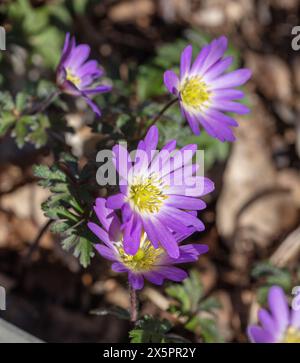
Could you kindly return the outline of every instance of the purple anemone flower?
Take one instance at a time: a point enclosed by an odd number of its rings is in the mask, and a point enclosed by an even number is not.
[[[85,100],[95,113],[99,116],[101,115],[100,109],[98,107],[90,98],[91,95],[107,92],[111,90],[111,86],[107,85],[95,85],[95,84],[103,74],[103,69],[99,67],[97,61],[93,60],[87,61],[90,53],[90,48],[87,44],[78,45],[77,47],[74,37],[70,38],[70,34],[67,33],[60,61],[57,70],[56,76],[57,84],[62,91],[75,97],[79,96],[84,98]]]
[[[154,248],[164,248],[170,257],[178,258],[180,254],[180,249],[173,233],[174,231],[186,235],[192,225],[198,231],[204,230],[204,225],[197,217],[197,211],[206,208],[206,203],[198,198],[210,192],[215,188],[213,182],[207,178],[197,175],[199,165],[191,163],[197,151],[197,145],[188,145],[179,150],[175,150],[177,141],[171,140],[165,145],[160,152],[155,152],[158,142],[159,134],[156,126],[151,126],[144,140],[140,141],[134,157],[133,158],[123,146],[117,145],[113,148],[114,162],[120,178],[119,185],[121,193],[108,197],[107,202],[107,207],[116,210],[120,209],[122,216],[122,228],[124,232],[124,249],[127,254],[135,255],[139,249],[143,230],[147,235]]]
[[[88,227],[103,243],[97,244],[95,247],[101,256],[113,262],[112,268],[115,272],[124,273],[128,273],[129,282],[134,289],[140,289],[144,287],[144,278],[156,285],[162,285],[163,281],[167,279],[178,282],[183,280],[188,276],[185,271],[172,265],[176,264],[185,263],[196,261],[200,255],[208,251],[208,246],[199,244],[190,244],[179,246],[180,256],[176,259],[170,258],[162,248],[155,249],[149,241],[145,232],[141,236],[141,241],[140,246],[135,255],[127,254],[124,249],[123,240],[123,233],[120,220],[113,210],[106,208],[106,202],[104,198],[97,198],[94,209],[101,224],[101,227],[95,223],[89,222]],[[188,235],[183,235],[178,233],[174,233],[174,238],[178,244]],[[189,235],[193,233],[195,229],[192,226],[189,231]]]
[[[300,343],[300,309],[294,310],[289,308],[287,300],[283,290],[279,286],[274,286],[270,288],[268,296],[268,301],[270,312],[264,309],[260,309],[258,315],[261,325],[262,326],[254,325],[248,327],[248,335],[251,341],[255,343]]]
[[[248,113],[249,109],[244,105],[234,101],[244,97],[243,92],[234,88],[243,85],[251,76],[251,71],[248,69],[239,69],[229,73],[223,74],[233,61],[233,57],[223,57],[227,47],[227,38],[224,36],[214,40],[203,48],[196,58],[192,65],[192,46],[188,45],[183,51],[181,55],[180,68],[180,78],[171,70],[166,71],[164,75],[164,81],[165,85],[170,92],[178,97],[182,114],[187,120],[194,134],[199,135],[200,131],[199,125],[202,125],[209,135],[222,141],[234,141],[235,139],[231,127],[238,126],[237,122],[231,117],[223,113],[226,112],[234,112],[240,114]]]

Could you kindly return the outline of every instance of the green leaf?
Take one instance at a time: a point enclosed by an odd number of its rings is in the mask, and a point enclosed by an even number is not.
[[[196,270],[192,270],[190,274],[189,278],[185,279],[182,284],[175,284],[170,286],[166,289],[166,293],[171,297],[177,300],[180,304],[180,310],[183,314],[196,312],[198,310],[200,301],[203,295],[203,287],[201,282],[200,275]]]
[[[10,127],[11,127],[15,124],[16,120],[14,116],[9,112],[4,112],[1,114],[0,123],[0,135],[4,135]]]
[[[206,343],[211,343],[222,342],[222,340],[219,334],[218,329],[216,323],[214,319],[206,318],[199,318],[199,323],[201,331],[201,335]]]
[[[135,328],[129,332],[129,336],[131,339],[131,343],[164,343],[168,342],[168,337],[165,335],[171,330],[172,326],[170,322],[166,320],[158,320],[147,315],[137,322]]]

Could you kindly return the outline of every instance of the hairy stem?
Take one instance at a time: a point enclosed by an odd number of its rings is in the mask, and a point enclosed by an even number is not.
[[[156,123],[165,112],[167,110],[175,103],[178,101],[178,98],[177,98],[170,100],[161,110],[155,117],[154,117],[149,126],[150,127]]]
[[[53,101],[60,93],[60,92],[61,91],[57,90],[53,92],[46,98],[46,99],[39,103],[35,105],[30,109],[25,111],[24,113],[30,115],[32,115],[43,112]]]
[[[130,319],[132,323],[135,323],[137,321],[138,317],[138,302],[137,293],[135,289],[130,285]]]

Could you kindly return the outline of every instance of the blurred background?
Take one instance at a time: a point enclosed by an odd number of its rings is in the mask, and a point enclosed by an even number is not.
[[[127,342],[129,325],[127,319],[119,319],[122,309],[127,309],[129,303],[125,277],[111,272],[109,263],[96,255],[87,268],[80,266],[89,264],[82,255],[80,261],[60,245],[62,237],[43,228],[48,224],[40,205],[50,196],[50,191],[38,185],[31,166],[39,163],[50,165],[56,160],[56,154],[49,151],[51,147],[61,149],[58,134],[66,141],[66,150],[76,156],[80,167],[92,160],[101,148],[110,148],[119,139],[136,140],[145,130],[149,117],[157,112],[168,99],[162,80],[163,71],[178,68],[180,53],[186,44],[193,44],[195,53],[212,38],[225,34],[230,42],[228,53],[235,56],[235,67],[245,66],[252,70],[253,76],[245,88],[246,100],[252,111],[249,116],[238,119],[240,126],[236,131],[237,141],[232,145],[212,139],[203,132],[200,137],[194,137],[175,107],[170,109],[158,124],[161,134],[161,143],[176,137],[180,146],[194,142],[204,149],[206,174],[217,183],[215,192],[207,198],[208,208],[199,215],[207,227],[206,231],[192,237],[195,242],[208,244],[211,251],[192,266],[190,279],[183,284],[170,284],[160,288],[147,285],[141,294],[141,313],[172,321],[171,331],[193,342],[247,342],[245,330],[248,323],[255,321],[258,305],[264,303],[269,285],[280,284],[289,295],[293,286],[300,285],[299,257],[300,253],[300,122],[300,52],[292,49],[292,28],[300,24],[300,0],[294,0],[90,0],[0,0],[0,25],[6,29],[7,50],[0,52],[0,283],[7,290],[7,310],[0,312],[1,317],[43,340],[61,342]],[[34,127],[23,122],[12,126],[4,111],[11,103],[17,108],[30,96],[30,101],[45,98],[52,86],[65,35],[69,30],[79,42],[92,46],[92,58],[100,60],[114,86],[112,94],[96,98],[104,112],[103,118],[96,120],[83,102],[65,97],[51,106],[45,117],[36,116]],[[93,197],[106,194],[96,184],[94,173],[89,183],[94,186]],[[90,311],[99,309],[102,316],[91,315]],[[110,306],[117,306],[119,310],[109,311]],[[54,130],[50,139],[48,129]]]

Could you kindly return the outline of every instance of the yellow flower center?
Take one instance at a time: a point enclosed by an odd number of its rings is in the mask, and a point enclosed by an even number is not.
[[[300,343],[300,330],[299,330],[294,327],[290,326],[286,331],[284,337],[282,341],[284,343]]]
[[[79,86],[81,82],[81,79],[75,75],[73,73],[71,69],[70,68],[66,68],[66,79],[72,83],[76,86]]]
[[[164,252],[162,248],[155,249],[149,241],[144,238],[144,242],[142,242],[139,249],[135,255],[129,255],[125,253],[123,247],[117,247],[120,257],[121,262],[132,271],[137,272],[141,272],[152,271],[153,267],[157,261]]]
[[[140,212],[150,213],[154,213],[159,211],[164,201],[164,200],[168,198],[163,192],[163,188],[162,183],[160,179],[154,176],[151,176],[146,178],[138,178],[131,184],[129,188],[128,199],[134,209],[136,209]]]
[[[191,107],[196,108],[200,107],[202,104],[208,100],[210,96],[210,92],[207,89],[206,83],[202,81],[200,77],[196,76],[191,78],[186,79],[182,87],[181,88],[181,96],[182,100],[186,105]]]

